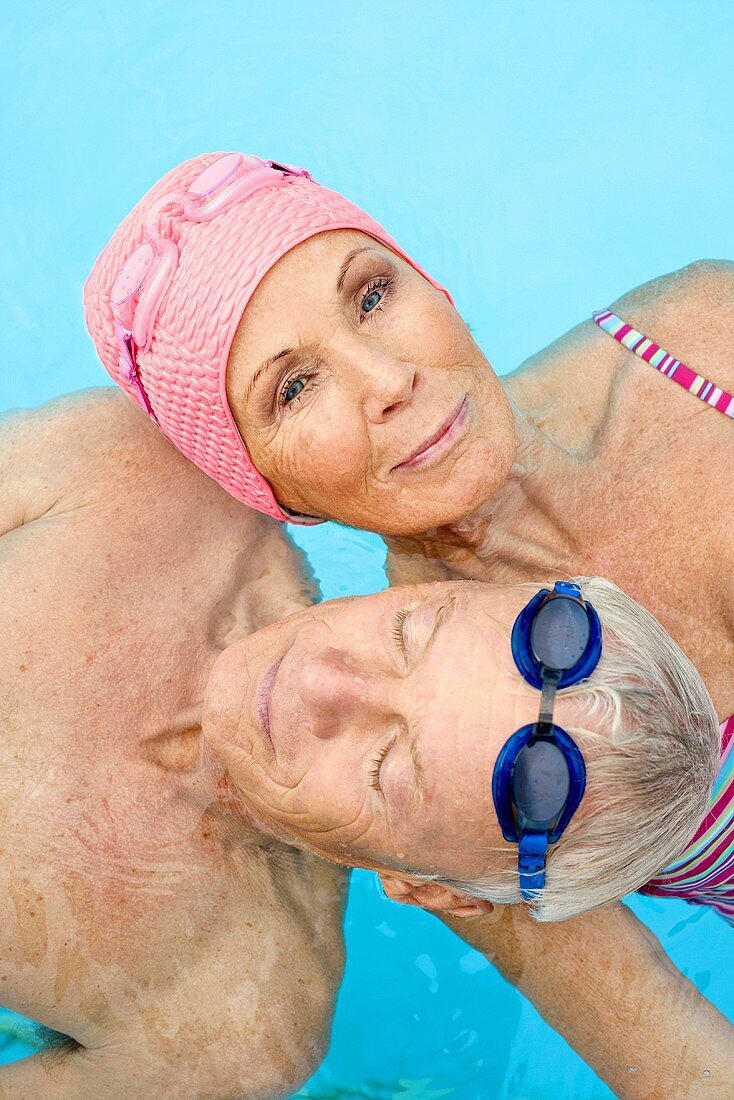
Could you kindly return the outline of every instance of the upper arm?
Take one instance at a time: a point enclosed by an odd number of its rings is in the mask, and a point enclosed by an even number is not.
[[[627,907],[616,903],[564,922],[548,924],[534,921],[522,906],[499,906],[493,914],[466,921],[449,918],[444,921],[499,968],[500,972],[526,995],[550,1026],[557,1030],[622,1100],[676,1096],[680,1100],[696,1100],[702,1093],[702,1081],[707,1073],[705,1096],[722,1100],[729,1096],[734,1073],[734,1028],[673,964],[653,934]],[[635,1077],[630,1077],[628,1066],[636,1066]]]
[[[0,1100],[23,1100],[31,1096],[45,1097],[49,1100],[77,1100],[88,1097],[97,1100],[121,1100],[141,1094],[137,1091],[141,1083],[127,1061],[114,1052],[88,1051],[75,1045],[73,1048],[44,1050],[30,1057],[0,1067]],[[163,1094],[146,1093],[152,1097]]]
[[[185,1096],[189,1100],[277,1100],[294,1094],[317,1067],[313,1062],[292,1060],[278,1067],[266,1051],[251,1042],[246,1023],[236,1027],[230,1022],[218,1027],[215,1022],[201,1031],[202,1020],[167,1021],[159,1011],[153,1028],[150,1019],[145,1030],[111,1038],[107,1045],[92,1049],[70,1043],[0,1067],[0,1100],[26,1100],[33,1095],[48,1100],[140,1100],[168,1100],[175,1096]]]

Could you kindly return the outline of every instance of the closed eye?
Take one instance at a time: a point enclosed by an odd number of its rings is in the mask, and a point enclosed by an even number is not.
[[[448,614],[454,610],[457,604],[456,595],[451,595],[444,603],[437,607],[432,615],[430,603],[418,608],[414,607],[401,609],[397,612],[393,621],[391,632],[398,650],[407,664],[409,660],[408,650],[410,650],[410,663],[419,660],[431,644]],[[406,622],[408,622],[406,642]]]
[[[397,612],[393,625],[392,633],[399,650],[404,657],[407,657],[407,654],[403,632],[403,625],[410,612],[409,609],[402,609]]]
[[[372,763],[369,771],[370,777],[370,786],[377,790],[381,790],[379,779],[380,771],[382,764],[394,742],[390,741],[378,754],[378,755]]]

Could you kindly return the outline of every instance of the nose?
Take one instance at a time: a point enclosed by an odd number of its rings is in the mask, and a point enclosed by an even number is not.
[[[365,415],[370,422],[377,424],[386,422],[397,412],[410,403],[418,380],[418,367],[413,363],[399,358],[375,340],[360,340],[354,342],[348,353],[353,359],[352,366],[360,388]]]
[[[354,658],[340,650],[329,648],[320,652],[308,660],[301,668],[298,683],[298,691],[313,734],[324,739],[338,736],[347,731],[374,731],[377,723],[389,712],[388,685],[384,678],[358,665]]]

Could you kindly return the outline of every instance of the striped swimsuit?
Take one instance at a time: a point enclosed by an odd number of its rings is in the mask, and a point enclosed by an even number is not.
[[[690,902],[709,906],[734,925],[734,715],[721,724],[722,749],[719,769],[715,781],[707,813],[686,849],[667,867],[641,889],[640,893],[666,897],[680,897]],[[593,319],[601,328],[652,366],[725,415],[734,418],[734,397],[699,374],[611,312],[604,310],[594,314]]]

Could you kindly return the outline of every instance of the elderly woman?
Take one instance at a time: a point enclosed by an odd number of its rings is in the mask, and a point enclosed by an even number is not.
[[[340,196],[316,184],[303,169],[233,154],[212,154],[183,164],[158,183],[122,224],[97,262],[84,291],[88,325],[106,368],[179,448],[239,499],[282,519],[307,522],[326,517],[379,531],[389,538],[393,579],[407,580],[464,576],[509,582],[593,573],[607,574],[652,610],[701,671],[721,719],[732,713],[732,594],[719,579],[719,564],[732,549],[725,508],[700,508],[700,481],[712,451],[731,456],[732,369],[727,357],[734,329],[731,269],[725,264],[700,264],[634,292],[500,382],[444,292],[374,221]],[[724,910],[731,893],[731,781],[724,756],[705,829],[654,888],[715,903]],[[524,984],[551,1022],[579,1041],[574,1005],[564,1017],[532,965],[538,930],[516,920],[510,935],[475,930],[474,938]],[[631,919],[617,915],[583,922],[584,949],[611,966],[623,944],[630,955]],[[574,969],[577,928],[553,935],[552,964]],[[696,583],[696,600],[682,579],[681,559]],[[696,365],[697,372],[664,350],[667,345]],[[677,445],[685,435],[687,464],[681,463]]]

